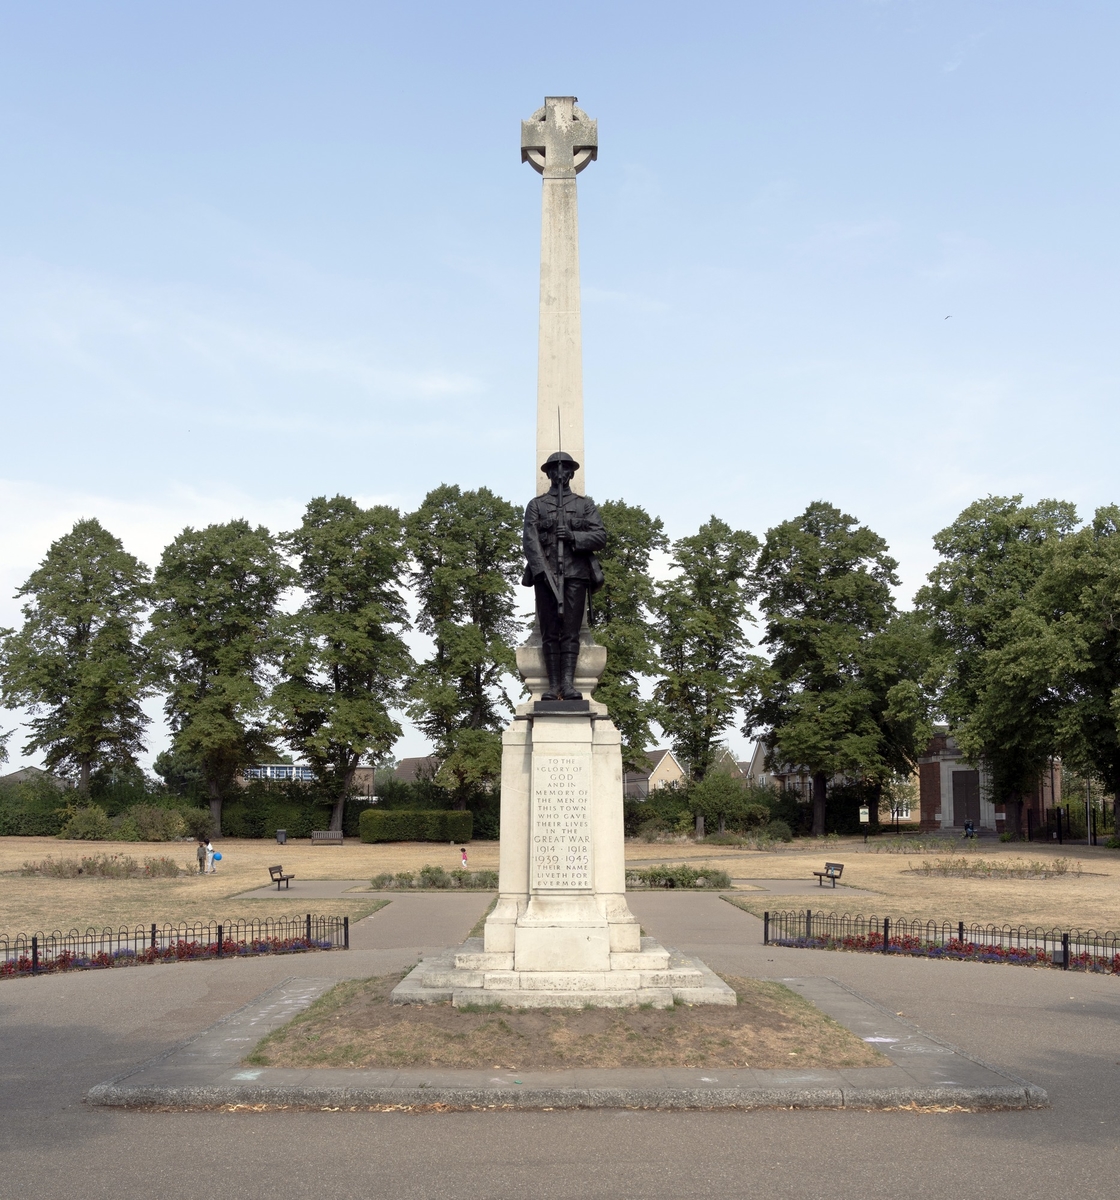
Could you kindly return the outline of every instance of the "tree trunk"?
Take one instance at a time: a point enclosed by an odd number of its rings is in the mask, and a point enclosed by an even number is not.
[[[88,798],[90,789],[91,764],[87,759],[80,763],[79,790],[82,796]]]
[[[698,841],[705,836],[705,818],[703,812],[697,812],[695,819],[695,835]]]
[[[815,772],[812,778],[813,814],[812,835],[818,837],[823,836],[825,832],[827,777],[824,772]]]
[[[221,836],[222,797],[217,782],[211,780],[207,783],[209,794],[209,805],[211,814],[212,830],[214,836]]]
[[[718,819],[718,833],[721,835],[725,834],[726,830],[726,824],[725,815],[721,813]]]
[[[330,831],[341,831],[343,827],[343,822],[345,802],[351,788],[356,768],[356,763],[344,775],[339,795],[333,804],[329,827]]]

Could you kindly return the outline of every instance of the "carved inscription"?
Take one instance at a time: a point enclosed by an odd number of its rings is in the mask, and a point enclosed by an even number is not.
[[[592,891],[591,864],[591,810],[590,761],[587,756],[553,755],[534,755],[531,836],[531,888],[535,890]]]

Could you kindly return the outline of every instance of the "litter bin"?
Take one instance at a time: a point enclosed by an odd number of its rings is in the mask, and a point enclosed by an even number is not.
[[[276,829],[276,840],[279,845],[286,845],[287,837],[287,831],[284,829]]]

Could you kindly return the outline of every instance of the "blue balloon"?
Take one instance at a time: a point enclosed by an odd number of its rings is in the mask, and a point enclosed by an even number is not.
[[[213,857],[215,861],[219,861],[223,858],[220,852],[216,852]]]

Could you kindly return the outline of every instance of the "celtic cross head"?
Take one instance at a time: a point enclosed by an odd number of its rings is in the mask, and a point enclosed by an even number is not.
[[[544,106],[536,111],[528,121],[522,121],[521,146],[522,160],[546,177],[575,176],[597,157],[597,122],[577,107],[575,97],[546,97]]]

